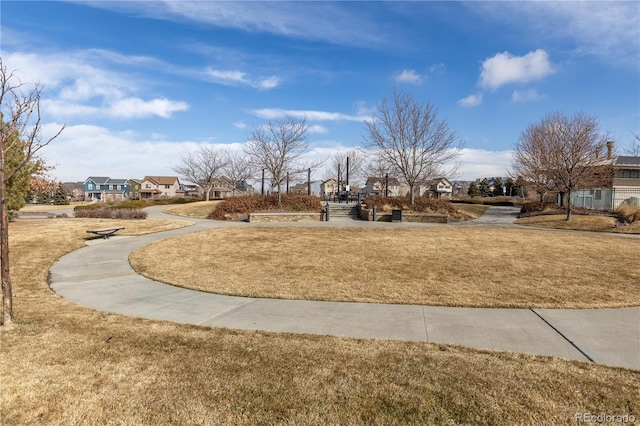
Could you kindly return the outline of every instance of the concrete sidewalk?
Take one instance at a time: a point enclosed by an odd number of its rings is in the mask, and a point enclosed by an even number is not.
[[[94,240],[86,247],[63,256],[52,267],[50,277],[51,288],[64,298],[90,308],[138,317],[209,326],[254,330],[334,335],[359,338],[393,339],[456,344],[478,348],[558,356],[575,360],[588,361],[640,370],[640,307],[617,309],[586,310],[453,308],[412,305],[396,305],[264,299],[224,296],[184,289],[152,281],[136,274],[128,263],[129,252],[151,242],[200,230],[233,226],[255,226],[248,224],[193,220],[196,224],[190,227],[137,237],[115,236],[107,240]],[[357,221],[319,222],[312,226],[355,226]],[[149,218],[167,218],[158,210],[151,210]],[[398,224],[375,224],[363,222],[357,226],[398,226]],[[505,212],[500,210],[498,215],[504,222]]]

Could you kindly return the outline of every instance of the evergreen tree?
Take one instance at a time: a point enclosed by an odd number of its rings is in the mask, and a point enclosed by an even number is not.
[[[25,204],[25,197],[29,188],[31,174],[35,172],[38,168],[38,164],[33,162],[28,162],[21,168],[6,182],[7,196],[7,206],[9,211],[19,211]],[[7,175],[9,175],[21,165],[26,157],[25,144],[21,141],[16,139],[15,133],[8,134],[6,143],[9,148],[5,154],[5,166]]]
[[[529,194],[528,193],[524,179],[520,176],[518,176],[515,182],[514,187],[514,196],[518,196],[523,198],[527,198]]]
[[[493,197],[494,196],[500,196],[504,195],[504,191],[502,179],[500,177],[496,177],[494,180],[494,188],[492,192]]]
[[[53,204],[56,205],[67,205],[69,204],[69,200],[67,194],[62,185],[62,183],[59,183],[54,194],[53,200]]]
[[[490,187],[487,178],[483,178],[480,183],[479,186],[479,190],[480,196],[485,197],[487,197],[491,195]]]
[[[506,189],[505,191],[505,195],[509,196],[513,196],[518,195],[515,191],[515,185],[514,180],[510,177],[508,177],[505,184]]]
[[[477,183],[474,181],[472,181],[469,186],[468,193],[469,196],[472,197],[472,198],[480,195],[480,192]]]

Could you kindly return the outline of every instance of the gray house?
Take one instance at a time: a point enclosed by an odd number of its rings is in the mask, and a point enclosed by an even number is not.
[[[84,182],[84,192],[86,201],[100,201],[104,202],[111,201],[122,201],[129,197],[129,180],[125,179],[114,179],[107,177],[89,177]]]

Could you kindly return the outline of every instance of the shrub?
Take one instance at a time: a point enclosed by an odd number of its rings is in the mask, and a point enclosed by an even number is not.
[[[116,208],[108,207],[100,207],[102,208],[82,209],[75,211],[75,217],[84,218],[96,218],[119,219],[129,220],[138,219],[146,219],[148,213],[139,209]]]
[[[209,214],[208,218],[216,220],[229,220],[245,214],[259,212],[275,211],[314,212],[322,212],[322,205],[319,198],[307,195],[289,194],[282,194],[282,204],[278,206],[278,199],[277,195],[261,195],[234,197],[228,198],[217,204],[213,211]]]
[[[400,209],[424,213],[431,213],[446,214],[457,219],[459,213],[450,200],[425,197],[420,197],[415,199],[415,204],[411,206],[409,197],[366,197],[363,201],[366,206],[370,208],[376,205],[376,209],[381,212],[387,212],[396,209]]]
[[[530,202],[522,205],[521,214],[526,213],[542,212],[549,211],[558,210],[563,209],[555,203],[551,202]]]

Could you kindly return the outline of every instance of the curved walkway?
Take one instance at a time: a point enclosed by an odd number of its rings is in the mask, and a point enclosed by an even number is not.
[[[201,230],[235,226],[261,226],[254,224],[187,219],[196,223],[190,227],[135,237],[115,236],[107,240],[91,240],[86,247],[62,256],[50,270],[51,289],[66,299],[90,308],[138,317],[199,325],[254,330],[332,335],[359,338],[393,339],[454,344],[478,348],[558,356],[575,360],[589,361],[640,370],[640,307],[590,310],[453,308],[443,307],[247,298],[210,294],[159,283],[136,274],[129,265],[128,256],[134,250],[151,242]],[[490,208],[481,219],[467,225],[511,226],[517,212],[508,208]],[[360,222],[347,219],[328,222],[307,222],[282,226],[369,226],[374,227],[421,226],[425,225]],[[149,209],[149,218],[177,218],[161,213],[161,207]]]

